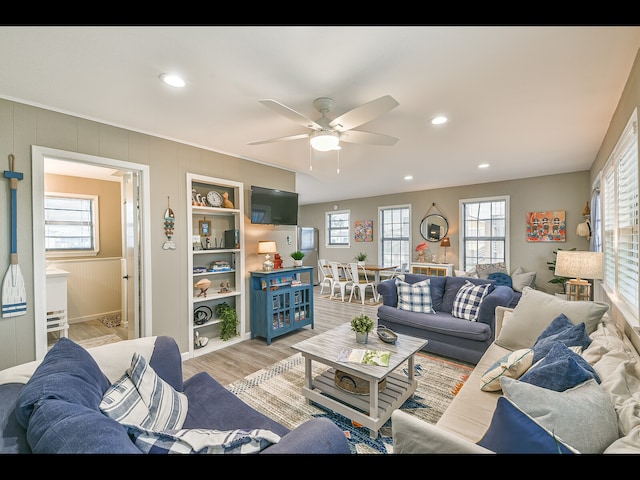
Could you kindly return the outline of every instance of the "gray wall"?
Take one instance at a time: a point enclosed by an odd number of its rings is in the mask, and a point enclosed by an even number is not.
[[[301,206],[299,220],[301,224],[318,227],[320,231],[320,257],[343,262],[350,261],[358,251],[368,252],[367,262],[378,263],[379,239],[378,206],[410,205],[412,214],[411,229],[412,251],[423,239],[419,230],[421,220],[434,202],[449,222],[449,235],[452,246],[447,249],[447,263],[454,263],[454,268],[459,268],[460,226],[459,219],[459,199],[508,195],[510,199],[510,256],[507,263],[511,271],[520,266],[526,271],[537,271],[536,288],[554,293],[560,291],[556,285],[547,283],[554,276],[545,263],[554,259],[553,250],[568,249],[588,250],[589,246],[587,239],[576,235],[576,226],[585,220],[581,214],[590,193],[589,171],[516,180],[372,197]],[[351,229],[355,220],[374,220],[374,242],[353,242],[353,229],[351,233],[351,248],[326,248],[325,214],[333,210],[334,203],[338,204],[340,210],[351,210]],[[567,234],[565,242],[530,243],[525,240],[526,212],[560,210],[566,211]],[[436,243],[429,243],[429,254],[437,253],[442,263],[443,249]],[[413,251],[412,260],[418,255]],[[434,208],[430,213],[438,213]]]
[[[151,239],[153,335],[169,335],[175,337],[182,351],[188,351],[187,299],[185,295],[189,279],[187,270],[187,248],[190,244],[185,227],[186,202],[191,196],[186,191],[185,173],[189,172],[243,182],[245,189],[245,206],[250,206],[249,189],[252,184],[295,191],[295,173],[147,135],[11,101],[0,99],[0,146],[2,170],[8,169],[8,154],[15,154],[15,170],[25,175],[18,187],[18,243],[19,265],[26,284],[27,302],[27,315],[0,319],[0,369],[33,360],[35,356],[35,334],[33,306],[34,288],[32,227],[31,146],[35,145],[137,163],[149,166],[151,189]],[[287,246],[285,240],[287,235],[295,236],[295,227],[257,227],[250,224],[249,218],[245,216],[246,266],[248,270],[260,268],[263,259],[257,255],[257,240],[267,238],[276,240],[286,264],[293,262],[286,252],[295,250],[295,245]],[[0,195],[0,270],[3,277],[9,264],[10,244],[10,197],[8,180]],[[167,204],[167,195],[171,197],[171,206],[176,214],[176,226],[174,238],[178,246],[177,250],[163,250],[164,234],[164,214]],[[248,312],[249,300],[247,295],[246,306]]]

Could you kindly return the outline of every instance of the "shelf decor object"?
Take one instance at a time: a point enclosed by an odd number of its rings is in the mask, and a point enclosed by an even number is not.
[[[567,300],[591,300],[591,284],[586,279],[603,279],[603,256],[601,252],[581,251],[568,251],[558,250],[557,255],[555,271],[555,275],[559,276],[573,278],[567,282]]]

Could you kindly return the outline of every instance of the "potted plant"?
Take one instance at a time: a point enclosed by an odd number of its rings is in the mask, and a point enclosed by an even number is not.
[[[562,286],[562,294],[566,294],[566,282],[572,279],[568,277],[559,276],[555,276],[547,282],[558,285]],[[556,264],[556,258],[552,261],[547,261],[548,269],[553,272],[555,272]],[[573,251],[577,248],[575,247],[568,250],[569,251]],[[553,251],[553,254],[557,256],[557,251]],[[558,250],[563,250],[559,248]]]
[[[361,252],[359,252],[354,258],[358,263],[360,265],[364,265],[367,257],[367,253]]]
[[[236,309],[225,302],[223,302],[215,306],[215,312],[218,316],[220,320],[220,338],[224,341],[231,339],[235,336],[239,335],[237,331],[238,319]]]
[[[302,260],[305,255],[304,253],[298,250],[293,252],[289,255],[293,258],[294,262],[293,263],[294,267],[298,267],[302,266]]]
[[[357,343],[366,344],[368,340],[368,333],[372,331],[374,327],[374,323],[368,315],[361,314],[353,318],[350,323],[352,331],[356,332],[356,339]]]

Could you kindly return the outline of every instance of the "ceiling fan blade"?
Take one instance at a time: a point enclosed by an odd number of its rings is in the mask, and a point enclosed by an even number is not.
[[[398,142],[398,138],[382,134],[353,130],[349,130],[340,134],[340,140],[349,143],[367,144],[372,145],[393,146]]]
[[[257,145],[261,144],[272,143],[280,141],[296,140],[297,139],[307,138],[311,135],[309,134],[296,134],[298,135],[293,135],[282,137],[265,140],[248,143],[248,145]]]
[[[395,108],[399,103],[391,96],[387,95],[367,103],[355,108],[332,120],[329,124],[330,127],[335,129],[340,132],[352,129],[370,121]]]
[[[318,124],[304,115],[290,108],[283,104],[272,99],[263,99],[259,101],[264,105],[283,115],[293,121],[307,128],[318,129],[322,129],[322,126]]]

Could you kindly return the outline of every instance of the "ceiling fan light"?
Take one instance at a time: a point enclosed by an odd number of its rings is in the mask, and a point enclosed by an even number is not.
[[[322,151],[328,151],[333,150],[338,147],[339,141],[339,136],[337,132],[326,130],[322,130],[313,133],[310,137],[310,141],[311,145],[315,150]]]

